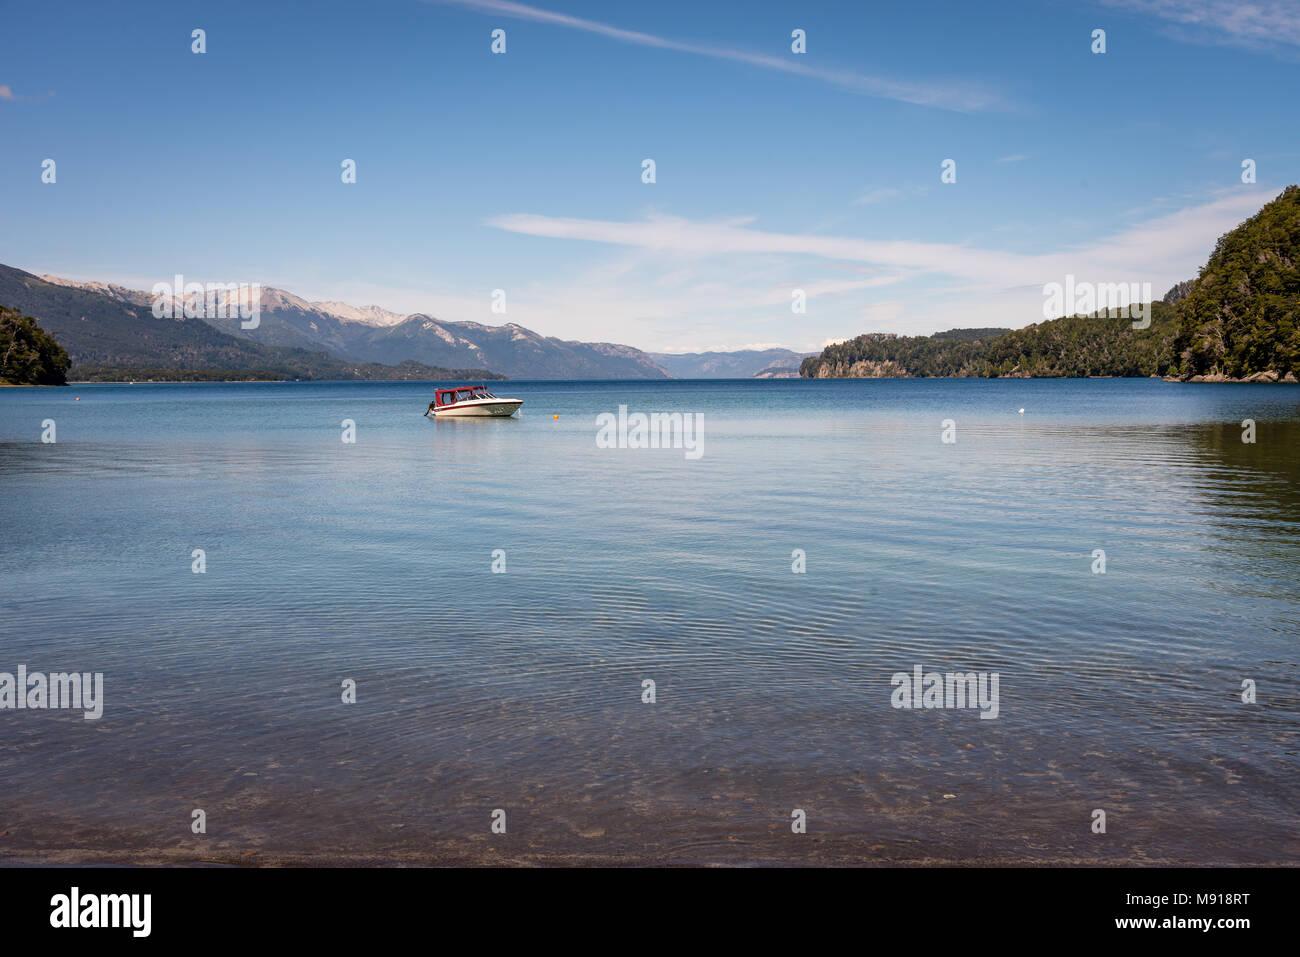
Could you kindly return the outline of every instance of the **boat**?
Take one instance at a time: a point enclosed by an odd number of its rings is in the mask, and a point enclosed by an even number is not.
[[[522,406],[524,400],[496,396],[483,385],[471,385],[437,390],[425,414],[431,417],[447,416],[510,417]]]

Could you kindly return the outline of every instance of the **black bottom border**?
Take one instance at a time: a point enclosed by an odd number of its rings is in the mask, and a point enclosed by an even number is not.
[[[750,937],[772,944],[782,933],[801,935],[845,932],[860,943],[903,935],[919,947],[985,946],[996,943],[1113,940],[1199,942],[1217,949],[1294,930],[1294,916],[1284,913],[1296,891],[1295,868],[1229,868],[671,869],[58,868],[0,868],[0,916],[8,943],[21,939],[126,944],[329,944],[400,942],[445,926],[472,934],[455,948],[474,940],[495,946],[516,935],[522,942],[567,939],[681,946],[716,940],[734,945]],[[137,937],[132,927],[52,927],[70,913],[73,887],[82,908],[91,895],[149,894],[149,935]]]

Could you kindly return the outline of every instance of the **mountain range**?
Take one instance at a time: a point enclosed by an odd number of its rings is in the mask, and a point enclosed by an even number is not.
[[[544,336],[512,322],[499,326],[442,320],[426,314],[403,315],[375,306],[359,307],[337,301],[311,302],[279,288],[260,289],[258,326],[245,330],[237,313],[241,292],[216,292],[214,301],[229,318],[185,318],[184,299],[172,296],[172,319],[153,316],[154,294],[110,283],[76,281],[0,265],[0,304],[31,315],[66,348],[73,362],[73,378],[144,377],[145,370],[162,378],[217,377],[222,374],[276,378],[486,378],[485,371],[509,378],[568,379],[743,377],[796,374],[802,355],[783,348],[688,354],[649,353],[622,344],[579,342]]]
[[[0,264],[0,305],[35,318],[41,329],[55,338],[71,359],[70,375],[75,379],[119,380],[124,378],[207,379],[404,379],[501,378],[480,368],[434,367],[411,361],[388,365],[342,358],[320,349],[267,345],[230,335],[205,321],[185,318],[183,312],[172,318],[155,318],[150,304],[140,304],[133,291],[99,284],[53,283],[21,270]]]
[[[749,378],[798,377],[800,362],[806,357],[816,353],[799,353],[783,348],[767,348],[734,351],[673,354],[667,353],[650,353],[651,358],[675,378]]]

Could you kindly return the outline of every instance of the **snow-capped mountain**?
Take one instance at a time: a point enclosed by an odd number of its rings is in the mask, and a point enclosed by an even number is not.
[[[246,304],[250,290],[214,293],[212,301],[227,317],[201,315],[202,320],[226,333],[266,345],[326,351],[345,361],[393,364],[408,361],[449,368],[483,368],[514,378],[564,379],[619,378],[671,378],[670,374],[647,354],[627,345],[570,341],[545,336],[513,323],[493,327],[474,322],[450,322],[422,314],[403,316],[376,306],[358,307],[339,302],[312,302],[275,287],[260,287],[260,316],[256,328],[243,329],[237,307]],[[75,281],[52,276],[41,276],[46,282],[92,292],[135,306],[152,306],[153,293],[105,283]],[[179,313],[187,303],[182,296],[173,296],[172,307]],[[188,305],[197,306],[197,297],[191,295]]]

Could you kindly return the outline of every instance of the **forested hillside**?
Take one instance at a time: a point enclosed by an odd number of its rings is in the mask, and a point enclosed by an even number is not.
[[[1125,316],[1096,315],[1064,318],[1037,323],[1018,330],[952,330],[921,338],[872,333],[826,348],[821,356],[805,360],[800,370],[804,377],[1061,377],[1162,375],[1167,367],[1167,356],[1178,327],[1174,308],[1159,301],[1152,304],[1151,325],[1146,329],[1132,329],[1133,321]]]
[[[1257,374],[1300,375],[1300,186],[1293,185],[1242,225],[1221,237],[1191,292],[1178,304],[1181,327],[1175,343],[1174,361],[1178,374],[1243,378]]]
[[[1300,187],[1291,185],[1250,219],[1221,238],[1197,279],[1176,284],[1162,301],[1152,302],[1150,327],[1136,330],[1130,318],[1110,313],[1062,317],[1014,330],[956,330],[920,338],[871,333],[826,348],[821,356],[803,360],[802,377],[1017,377],[1160,376],[1201,380],[1295,381],[1300,375]]]

